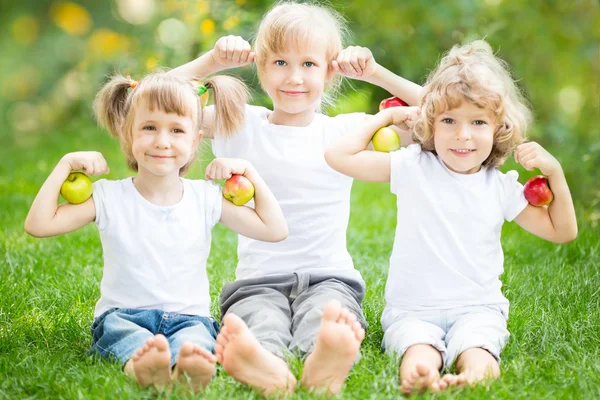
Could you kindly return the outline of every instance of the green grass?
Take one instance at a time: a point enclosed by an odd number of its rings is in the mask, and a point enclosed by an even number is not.
[[[0,271],[0,398],[154,398],[158,394],[140,388],[122,374],[118,366],[102,360],[89,358],[87,354],[91,342],[90,327],[102,272],[102,257],[98,234],[94,224],[61,237],[44,239],[29,238],[23,231],[24,219],[37,190],[61,156],[69,151],[94,149],[104,152],[111,168],[110,178],[118,179],[129,175],[117,144],[102,132],[85,125],[69,128],[66,132],[7,140],[0,150],[0,244],[2,252]],[[533,237],[512,224],[505,224],[503,239],[505,254],[504,292],[511,302],[509,325],[511,338],[503,353],[502,378],[490,386],[455,390],[428,398],[600,398],[600,319],[599,228],[592,226],[598,219],[595,203],[585,204],[577,198],[580,233],[577,241],[560,247]],[[351,399],[398,398],[397,365],[379,351],[382,334],[379,319],[384,305],[383,294],[395,225],[395,200],[387,185],[358,183],[354,186],[348,244],[356,266],[362,273],[368,287],[364,308],[370,327],[362,348],[363,358],[351,373],[341,397]],[[221,286],[234,279],[236,235],[217,225],[208,266],[214,315],[218,315],[218,294]],[[236,382],[220,369],[204,396],[212,399],[255,398],[259,396]],[[163,393],[158,397],[193,398],[188,389],[181,384],[170,395]],[[570,180],[574,184],[594,186],[597,176],[587,175]],[[204,161],[195,166],[189,176],[199,177],[207,160],[206,155]],[[299,389],[294,398],[312,398],[308,392]],[[293,367],[297,375],[302,369],[297,362]],[[578,186],[576,193],[586,190]]]

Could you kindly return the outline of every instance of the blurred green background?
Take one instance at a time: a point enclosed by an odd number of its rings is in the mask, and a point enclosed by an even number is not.
[[[598,208],[600,197],[597,168],[600,164],[600,7],[598,0],[549,1],[499,0],[412,1],[355,0],[330,2],[332,6],[346,16],[353,35],[348,43],[366,46],[372,50],[378,62],[406,78],[422,83],[441,55],[454,44],[484,36],[509,64],[532,105],[536,120],[528,135],[553,151],[562,163],[582,217],[595,227],[600,219]],[[209,50],[221,35],[235,34],[251,40],[261,16],[274,2],[246,0],[191,1],[181,0],[126,0],[65,2],[59,1],[0,1],[0,81],[0,121],[5,129],[0,134],[4,150],[36,151],[44,158],[40,145],[58,130],[67,131],[69,127],[94,126],[90,103],[108,73],[118,71],[138,77],[159,67],[175,67]],[[382,90],[356,81],[348,84],[331,113],[354,111],[376,112],[379,101],[389,95]],[[230,72],[239,75],[253,88],[254,103],[268,105],[268,98],[261,92],[253,67]],[[515,167],[509,162],[506,168]]]

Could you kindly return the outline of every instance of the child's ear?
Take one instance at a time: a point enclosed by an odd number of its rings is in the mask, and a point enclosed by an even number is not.
[[[203,137],[204,133],[203,133],[202,129],[199,129],[198,134],[196,141],[199,143]]]

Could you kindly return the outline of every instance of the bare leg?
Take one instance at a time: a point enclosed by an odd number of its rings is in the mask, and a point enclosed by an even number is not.
[[[167,385],[171,378],[170,362],[171,358],[167,339],[162,335],[159,334],[150,339],[140,348],[136,352],[125,364],[124,371],[128,376],[132,376],[142,387],[153,386],[161,388]]]
[[[243,320],[233,314],[227,314],[223,319],[223,325],[217,339],[217,343],[215,349],[217,360],[232,377],[240,382],[250,386],[261,393],[267,395],[279,393],[286,394],[295,391],[296,380],[290,371],[285,361],[275,355],[262,346],[253,335]]]
[[[430,345],[419,344],[411,346],[407,349],[403,357],[400,367],[400,374],[399,378],[400,384],[400,389],[404,394],[408,395],[416,393],[422,393],[428,390],[432,392],[438,392],[447,388],[447,383],[440,380],[439,370],[442,365],[442,357],[438,350]]]
[[[331,300],[324,310],[314,350],[306,359],[301,384],[306,388],[319,390],[323,389],[332,394],[339,394],[360,348],[361,343],[365,335],[364,330],[356,319],[356,316],[346,309],[336,300]]]
[[[176,367],[173,379],[187,382],[188,378],[195,392],[207,387],[210,382],[214,373],[217,359],[215,355],[197,345],[187,342],[182,345],[180,350]]]

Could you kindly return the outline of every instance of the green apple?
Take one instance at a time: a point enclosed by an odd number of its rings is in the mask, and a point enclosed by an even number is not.
[[[93,186],[91,181],[83,172],[71,172],[62,185],[60,191],[63,198],[68,202],[72,204],[79,204],[85,202],[92,194]]]
[[[223,196],[234,204],[240,206],[245,204],[252,199],[254,195],[255,189],[253,185],[250,180],[245,177],[241,175],[234,175],[225,182],[223,192]]]
[[[377,151],[384,152],[389,152],[394,151],[400,149],[401,145],[400,137],[394,130],[389,127],[382,127],[375,133],[372,139],[373,148]]]

